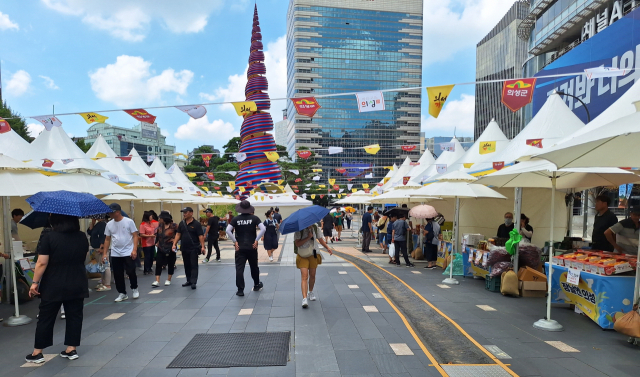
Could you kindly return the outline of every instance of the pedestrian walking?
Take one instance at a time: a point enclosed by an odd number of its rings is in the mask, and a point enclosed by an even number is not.
[[[395,264],[395,254],[393,258],[388,254],[389,252],[389,246],[392,243],[393,227],[394,222],[397,220],[397,216],[393,213],[392,213],[388,216],[388,220],[386,228],[387,233],[386,234],[387,255],[389,255],[389,264]]]
[[[438,247],[439,241],[440,229],[440,225],[433,219],[427,219],[427,223],[424,228],[424,253],[425,259],[428,264],[424,268],[428,269],[432,269],[436,268],[437,254]]]
[[[66,310],[65,350],[60,353],[61,357],[73,360],[79,358],[76,349],[80,344],[82,328],[84,299],[89,297],[88,284],[84,263],[89,247],[89,242],[80,228],[78,217],[65,215],[51,214],[50,219],[53,230],[45,234],[41,240],[38,257],[31,287],[29,293],[31,297],[40,295],[41,299],[35,335],[34,349],[32,353],[27,355],[25,361],[33,363],[41,363],[45,361],[42,351],[53,344],[53,331],[58,311],[64,306]]]
[[[157,252],[155,274],[155,280],[152,284],[153,287],[158,287],[161,274],[164,266],[167,265],[168,278],[165,282],[165,286],[169,286],[175,270],[176,252],[173,246],[178,227],[172,220],[172,216],[168,213],[162,212],[159,217],[159,225],[156,232],[156,240]]]
[[[331,213],[327,213],[324,218],[323,218],[321,223],[322,225],[323,235],[327,244],[330,240],[332,244],[334,241],[332,233],[334,226],[334,219]]]
[[[369,206],[365,212],[362,217],[362,225],[360,230],[363,236],[362,251],[363,253],[367,253],[371,252],[370,248],[370,244],[372,237],[373,232],[372,221],[372,217],[373,207]]]
[[[377,224],[378,230],[379,228],[378,238],[378,242],[381,248],[382,248],[382,252],[383,254],[387,253],[387,229],[389,220],[388,216],[384,215],[378,220]]]
[[[201,224],[193,218],[193,209],[190,207],[186,207],[181,210],[183,215],[183,219],[178,226],[173,244],[173,249],[177,250],[177,243],[181,240],[180,250],[182,251],[182,255],[185,271],[187,281],[181,285],[184,287],[191,286],[192,290],[197,288],[198,272],[198,254],[205,254],[204,237],[204,231]]]
[[[99,219],[92,219],[92,224],[87,228],[87,233],[90,237],[90,245],[96,255],[98,255],[102,264],[102,281],[96,286],[95,290],[99,292],[107,291],[111,291],[111,277],[112,277],[109,254],[109,250],[104,250],[105,232],[106,227],[109,216],[105,215]]]
[[[276,212],[273,215],[273,219],[276,220],[279,225],[281,224],[283,220],[282,216],[279,212],[279,207],[275,207],[274,211]]]
[[[144,255],[144,275],[151,274],[152,272],[153,262],[155,254],[155,236],[158,225],[158,222],[153,222],[152,213],[146,210],[143,214],[142,221],[140,228],[139,235],[141,239],[142,248]]]
[[[336,240],[338,241],[342,241],[341,239],[341,235],[343,228],[344,217],[344,213],[341,212],[337,210],[334,214],[334,223],[337,234],[337,236]]]
[[[133,298],[137,299],[139,295],[137,280],[135,260],[137,257],[138,233],[134,222],[129,218],[122,215],[122,210],[120,204],[113,203],[108,206],[113,211],[109,216],[113,219],[107,223],[105,229],[105,236],[104,249],[106,253],[110,248],[111,258],[111,262],[116,288],[120,295],[114,301],[119,302],[129,299],[126,290],[124,274],[128,275]]]
[[[316,301],[317,298],[313,290],[315,285],[317,266],[322,263],[322,257],[319,251],[316,241],[320,243],[328,252],[331,256],[334,254],[318,230],[317,225],[312,225],[300,231],[295,232],[294,237],[294,243],[297,249],[296,266],[301,271],[302,308],[308,308],[308,301]]]
[[[220,262],[221,260],[219,244],[218,243],[220,235],[219,233],[220,227],[220,218],[213,214],[213,210],[210,208],[205,209],[205,214],[207,217],[207,224],[205,232],[205,239],[207,239],[207,255],[203,262],[204,263],[208,263],[210,260],[213,247],[216,251],[216,262]]]
[[[279,223],[274,218],[274,212],[270,210],[265,213],[266,219],[263,224],[265,226],[266,230],[262,239],[264,247],[267,251],[270,262],[273,262],[273,254],[274,250],[278,248],[278,237]]]
[[[353,216],[351,212],[347,212],[346,215],[346,219],[347,229],[351,230],[351,226],[352,218]]]
[[[234,217],[227,226],[226,233],[230,240],[234,241],[235,249],[236,282],[237,290],[236,295],[240,296],[244,296],[244,290],[245,286],[244,273],[246,263],[249,262],[251,274],[254,284],[253,291],[258,291],[263,288],[263,284],[259,278],[258,255],[258,242],[267,230],[258,217],[254,215],[255,209],[246,199],[236,205],[235,210],[239,215]],[[259,234],[256,228],[260,229]],[[233,232],[235,229],[235,237]]]
[[[405,216],[403,212],[398,213],[398,219],[394,222],[392,234],[392,241],[395,246],[395,261],[397,266],[400,266],[400,254],[401,252],[407,267],[416,267],[408,260],[407,243],[407,236],[409,227],[405,220]]]

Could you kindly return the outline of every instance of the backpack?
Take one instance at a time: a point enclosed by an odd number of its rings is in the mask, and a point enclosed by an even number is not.
[[[294,254],[298,255],[298,247],[295,243],[295,236],[294,239],[294,243],[293,241],[294,247]],[[318,228],[316,224],[313,224],[313,228],[314,236],[315,238],[317,235],[317,230]]]

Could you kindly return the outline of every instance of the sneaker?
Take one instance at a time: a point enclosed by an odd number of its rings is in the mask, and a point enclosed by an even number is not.
[[[254,285],[253,290],[254,291],[259,291],[263,288],[263,284],[264,283],[260,282],[256,285]]]
[[[126,294],[120,293],[118,297],[113,301],[117,302],[121,302],[128,299],[128,296]]]
[[[271,262],[273,262],[273,258],[271,255],[269,258],[270,263]]]
[[[183,287],[191,286],[191,283],[190,282],[186,282],[182,284],[182,288]]]
[[[191,286],[192,290],[193,290],[197,289],[197,285],[196,284],[192,284]]]
[[[154,281],[152,284],[152,287],[157,287],[159,286],[159,282],[158,281]]]
[[[411,267],[415,267],[415,265],[411,263],[410,263],[406,265],[407,268]]]
[[[40,353],[36,355],[29,354],[25,357],[25,361],[38,364],[45,362],[45,360],[42,353]]]
[[[334,243],[334,238],[332,238],[330,239],[331,243]]]
[[[206,258],[201,262],[204,264],[208,263],[209,261],[210,260]]]
[[[166,280],[164,284],[165,286],[169,286],[171,285],[171,281],[170,280]]]
[[[216,262],[221,262],[221,259],[217,258],[219,259],[216,259]]]
[[[302,308],[305,308],[305,310],[308,306],[308,302],[307,298],[303,298],[302,303]]]
[[[311,301],[316,301],[317,299],[314,293],[315,292],[309,291],[308,294],[308,300]]]
[[[133,294],[132,295],[133,299],[135,299],[139,298],[139,293],[138,289],[132,289]]]
[[[60,354],[61,357],[66,358],[70,360],[74,360],[79,358],[78,354],[77,354],[76,350],[73,350],[69,352],[63,351]]]
[[[242,290],[238,290],[236,293],[237,296],[244,296],[244,292]]]
[[[423,267],[426,269],[430,269],[431,270],[436,268],[436,266],[427,266]]]

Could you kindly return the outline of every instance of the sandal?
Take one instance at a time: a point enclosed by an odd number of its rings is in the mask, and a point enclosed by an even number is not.
[[[106,291],[110,291],[111,289],[111,287],[108,287],[103,285],[103,286],[100,287],[96,289],[96,291],[101,292]]]

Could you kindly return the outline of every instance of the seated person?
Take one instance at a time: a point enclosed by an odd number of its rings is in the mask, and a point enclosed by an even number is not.
[[[638,232],[640,228],[640,205],[631,210],[630,217],[615,224],[605,231],[605,236],[617,252],[632,255],[638,255]]]

